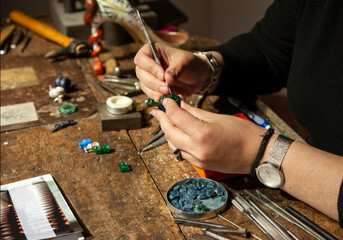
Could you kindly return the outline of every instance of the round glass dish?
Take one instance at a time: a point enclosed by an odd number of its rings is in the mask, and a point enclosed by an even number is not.
[[[169,188],[166,194],[167,204],[168,208],[176,215],[179,217],[189,219],[207,219],[212,218],[223,212],[226,208],[228,199],[228,193],[226,189],[219,183],[213,180],[204,178],[191,178],[183,180],[176,183]]]

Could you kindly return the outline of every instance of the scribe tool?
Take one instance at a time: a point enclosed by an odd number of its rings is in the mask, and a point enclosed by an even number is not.
[[[155,60],[161,67],[162,65],[158,57],[157,58],[157,53],[155,48],[152,42],[149,34],[146,27],[145,26],[144,22],[140,15],[139,11],[136,8],[136,12],[140,21],[141,25],[141,27],[144,33],[150,47],[154,57]],[[167,86],[169,90],[170,95],[172,95],[172,92],[170,88],[168,83],[165,81],[164,81]]]

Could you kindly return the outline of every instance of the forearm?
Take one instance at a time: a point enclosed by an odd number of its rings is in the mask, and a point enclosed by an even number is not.
[[[343,157],[319,150],[308,145],[298,142],[293,142],[290,147],[286,155],[282,164],[282,169],[285,179],[282,189],[293,196],[315,208],[333,219],[338,220],[338,213],[337,206],[338,196],[343,177]],[[276,133],[270,140],[267,147],[266,152],[261,162],[262,163],[265,159],[276,137]]]

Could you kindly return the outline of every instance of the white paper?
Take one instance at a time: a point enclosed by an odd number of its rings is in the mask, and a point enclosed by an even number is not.
[[[15,124],[20,123],[36,121],[38,120],[38,116],[33,102],[27,102],[29,103],[24,103],[6,106],[1,106],[1,120],[0,125],[3,126]]]

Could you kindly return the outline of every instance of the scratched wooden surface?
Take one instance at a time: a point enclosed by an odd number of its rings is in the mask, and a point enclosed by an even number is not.
[[[104,239],[189,239],[195,234],[201,234],[201,229],[197,228],[174,224],[174,216],[167,207],[165,194],[170,186],[180,180],[199,176],[189,163],[176,161],[167,144],[161,146],[139,155],[137,151],[151,136],[158,124],[155,119],[145,120],[141,129],[126,131],[101,132],[99,115],[91,110],[76,118],[77,124],[53,133],[54,121],[27,128],[1,132],[1,184],[4,184],[49,173],[53,176],[84,226],[89,232],[87,239],[93,240]],[[91,99],[95,102],[104,102],[110,93],[102,89],[96,82],[97,78],[94,74],[91,66],[92,60],[84,59],[71,59],[56,63],[48,63],[43,57],[44,53],[59,47],[33,34],[33,40],[23,54],[13,52],[1,60],[1,68],[23,64],[28,59],[42,65],[46,78],[52,78],[61,68],[68,77],[80,76],[78,87],[84,90],[75,92],[75,99],[82,95]],[[343,232],[337,223],[312,208],[281,191],[265,188],[254,179],[246,176],[243,176],[221,181],[232,197],[235,190],[258,189],[282,207],[290,205],[338,238],[343,240]],[[267,239],[259,229],[241,213],[229,204],[228,209],[221,215],[234,223],[246,228],[261,239]],[[77,143],[86,137],[101,144],[109,144],[112,152],[103,155],[87,154],[79,148]],[[234,109],[213,95],[204,102],[203,109],[221,113],[223,108],[234,114]],[[260,110],[275,126],[290,133],[291,129],[261,104]],[[312,239],[309,235],[291,225],[262,206],[266,211],[275,217],[301,239]],[[44,94],[28,90],[29,99],[40,104],[47,96],[46,88]],[[15,96],[17,91],[2,91],[1,98],[11,104],[16,102]],[[147,114],[150,109],[144,105],[144,94],[134,97],[138,110],[144,110]],[[132,172],[120,173],[118,166],[120,160],[127,162],[132,168]],[[128,68],[132,68],[132,54],[130,59],[120,59],[119,64]],[[126,47],[122,46],[120,54],[132,53],[136,47],[130,44]],[[230,225],[231,224],[217,217],[207,221]],[[118,51],[110,51],[106,54],[119,54]],[[188,100],[195,103],[196,96]],[[82,94],[87,90],[87,97]]]
[[[71,119],[76,119],[90,116],[96,112],[96,100],[89,86],[85,82],[85,76],[82,70],[74,59],[67,59],[62,61],[50,62],[43,57],[46,52],[59,47],[59,46],[36,35],[32,33],[32,39],[24,52],[20,53],[20,44],[17,49],[11,50],[7,55],[1,55],[1,70],[10,69],[29,66],[33,68],[37,76],[39,84],[35,86],[11,89],[1,91],[1,106],[5,106],[22,103],[33,102],[35,106],[39,120],[37,121],[17,124],[5,126],[1,126],[1,131],[6,131],[42,125],[50,123],[64,122]],[[63,76],[69,78],[72,85],[76,86],[75,91],[66,94],[63,103],[73,103],[77,109],[76,113],[64,115],[60,113],[59,109],[61,104],[55,102],[49,96],[49,85],[54,86],[54,80],[56,76]]]

